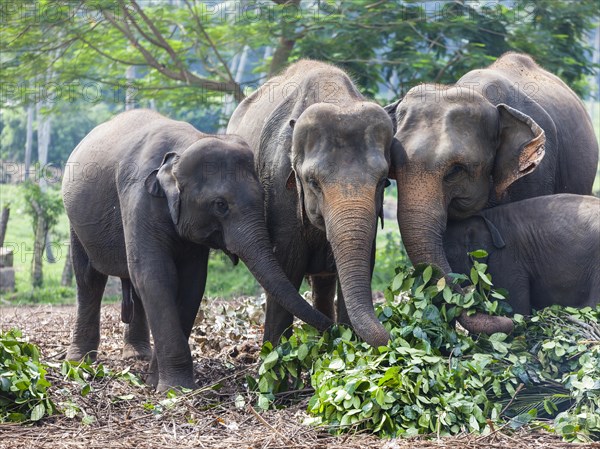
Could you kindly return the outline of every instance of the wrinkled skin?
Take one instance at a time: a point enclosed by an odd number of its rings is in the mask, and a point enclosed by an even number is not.
[[[395,122],[396,132],[392,147],[392,176],[398,182],[398,221],[403,240],[412,263],[433,263],[446,273],[451,270],[441,241],[448,219],[464,219],[487,207],[527,198],[564,192],[590,195],[598,160],[598,145],[590,119],[578,97],[558,78],[542,69],[528,56],[508,53],[487,68],[466,73],[454,86],[423,85],[412,88],[402,100],[386,108]],[[492,332],[510,330],[511,324],[502,318],[462,316],[461,324],[471,331]]]
[[[162,390],[175,387],[195,388],[188,339],[205,289],[209,248],[222,249],[233,258],[240,257],[264,288],[286,308],[320,329],[325,329],[332,321],[309,306],[289,282],[273,256],[262,212],[263,193],[253,168],[253,154],[238,136],[210,136],[201,133],[187,123],[172,121],[152,111],[134,110],[120,115],[94,129],[78,146],[69,158],[68,165],[72,170],[63,178],[63,199],[70,222],[73,265],[77,284],[77,319],[67,358],[76,360],[96,353],[99,342],[100,303],[108,274],[124,278],[124,299],[135,303],[132,321],[126,333],[126,342],[134,345],[133,352],[143,352],[148,341],[146,316],[155,344],[147,382]],[[125,307],[125,318],[131,318]]]
[[[468,252],[484,248],[488,253],[487,263],[494,285],[509,291],[509,302],[515,313],[526,315],[531,313],[531,309],[541,309],[555,304],[574,307],[596,306],[600,301],[600,198],[567,194],[559,194],[533,198],[488,209],[466,220],[449,222],[444,237],[444,248],[453,271],[468,274],[472,265]]]
[[[267,224],[275,250],[275,254],[292,283],[299,288],[304,275],[308,275],[312,286],[314,306],[330,317],[334,317],[334,297],[338,278],[337,320],[352,325],[357,334],[370,344],[376,346],[386,344],[390,337],[374,314],[370,284],[374,260],[373,242],[376,235],[377,216],[381,213],[383,194],[389,169],[389,148],[392,136],[392,123],[382,108],[364,99],[343,71],[324,63],[304,60],[292,65],[281,75],[273,78],[240,104],[232,116],[227,131],[242,136],[254,150],[257,172],[265,190]],[[265,329],[265,339],[276,343],[292,322],[292,317],[268,296]]]

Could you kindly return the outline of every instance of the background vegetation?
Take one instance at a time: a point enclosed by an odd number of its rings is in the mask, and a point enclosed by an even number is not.
[[[6,181],[13,162],[40,161],[42,168],[51,165],[60,169],[75,146],[93,127],[129,107],[150,107],[173,118],[188,121],[205,132],[220,132],[238,101],[287,64],[302,57],[330,61],[349,71],[364,94],[383,104],[392,101],[420,82],[452,83],[468,70],[489,64],[507,50],[528,52],[542,65],[559,76],[596,107],[594,85],[590,82],[597,65],[592,62],[591,32],[598,24],[599,12],[595,1],[517,0],[512,2],[331,0],[200,1],[196,0],[102,0],[86,1],[16,0],[0,5],[0,87],[0,157],[3,161],[0,177]],[[18,187],[1,185],[0,204],[11,203],[12,211],[5,242],[16,245],[17,295],[2,295],[4,301],[62,301],[73,296],[73,288],[59,286],[68,239],[67,219],[62,213],[50,235],[59,260],[53,264],[45,262],[44,285],[33,290],[29,273],[32,261],[33,236],[22,193]],[[207,295],[224,296],[259,293],[259,286],[242,265],[232,268],[228,259],[217,253],[212,256]],[[390,220],[377,238],[378,256],[373,289],[383,290],[393,275],[393,269],[404,257],[395,222]],[[47,187],[51,192],[59,182],[49,182]],[[32,172],[33,181],[39,181],[39,172]],[[26,155],[28,132],[31,155]],[[26,169],[19,165],[19,176]]]

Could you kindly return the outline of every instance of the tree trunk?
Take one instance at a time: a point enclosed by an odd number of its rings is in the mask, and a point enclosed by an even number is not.
[[[10,206],[8,205],[4,207],[3,206],[2,212],[0,218],[0,247],[2,247],[4,242],[7,227],[7,223],[9,218],[10,212]]]
[[[62,286],[71,286],[73,281],[73,272],[72,261],[70,251],[70,245],[68,245],[67,248],[65,262],[62,274],[61,283]]]
[[[297,38],[296,33],[295,25],[284,18],[280,21],[281,35],[277,48],[275,49],[269,70],[269,78],[270,78],[277,74],[285,67],[293,49]],[[289,5],[299,9],[300,7],[300,0],[290,0],[283,2],[275,2],[278,3]]]
[[[48,230],[46,234],[45,241],[45,246],[46,258],[49,263],[56,263],[56,259],[54,256],[52,248],[52,244],[51,240],[50,231]]]
[[[41,114],[41,108],[45,105],[41,103],[38,103],[36,113],[37,111],[38,133],[38,159],[40,167],[39,168],[39,184],[42,191],[45,191],[47,186],[47,181],[44,174],[45,168],[48,162],[48,152],[50,143],[51,125],[51,116]]]
[[[46,225],[43,213],[39,204],[35,203],[33,205],[37,215],[37,220],[34,245],[34,253],[32,275],[32,285],[35,287],[40,287],[43,283],[43,270],[42,266],[43,262],[43,254],[47,232]]]
[[[29,173],[31,165],[32,150],[33,142],[33,130],[34,112],[34,108],[31,104],[27,106],[27,116],[26,133],[25,154],[24,165],[25,163],[24,179],[26,182],[29,178]]]
[[[242,53],[235,56],[232,61],[230,69],[232,73],[235,73],[235,82],[239,84],[241,83],[245,70],[249,48],[248,46],[244,46]],[[233,94],[227,94],[225,97],[223,112],[223,116],[228,120],[235,108],[235,98]],[[227,122],[225,121],[218,131],[220,133],[225,133],[227,128]]]

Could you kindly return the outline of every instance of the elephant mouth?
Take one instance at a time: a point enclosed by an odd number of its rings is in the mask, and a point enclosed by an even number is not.
[[[239,256],[231,252],[226,249],[223,249],[223,251],[229,258],[232,262],[235,267],[239,262]]]
[[[466,219],[474,213],[471,211],[481,209],[485,204],[478,205],[478,199],[475,199],[467,197],[457,197],[452,199],[448,207],[448,218],[454,220],[459,220]]]
[[[227,249],[225,243],[223,232],[220,230],[215,230],[209,234],[204,240],[203,238],[203,244],[207,245],[212,249],[217,249],[222,250],[227,253]]]
[[[235,267],[239,262],[239,256],[227,248],[223,234],[222,230],[218,230],[211,233],[204,243],[212,249],[222,250],[232,262]]]

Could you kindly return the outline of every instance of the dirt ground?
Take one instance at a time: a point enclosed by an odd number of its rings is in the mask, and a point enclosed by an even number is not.
[[[517,432],[500,429],[488,436],[466,434],[451,438],[427,438],[383,440],[368,434],[352,433],[336,437],[321,429],[302,425],[309,394],[299,403],[281,410],[265,412],[258,411],[253,395],[246,390],[245,376],[256,372],[261,330],[259,324],[262,312],[260,301],[246,298],[234,303],[214,301],[204,305],[206,309],[197,322],[190,343],[195,362],[194,369],[200,389],[174,400],[169,400],[145,386],[135,386],[123,380],[107,377],[91,381],[92,391],[83,398],[79,393],[80,386],[62,376],[58,370],[51,371],[49,379],[53,385],[51,393],[55,402],[65,404],[72,400],[88,416],[89,425],[82,422],[83,412],[72,418],[60,414],[45,418],[37,424],[0,424],[0,449],[33,448],[59,449],[64,448],[106,449],[111,448],[192,448],[243,449],[274,448],[331,449],[426,449],[441,448],[450,449],[509,448],[514,449],[587,447],[600,449],[600,443],[581,445],[565,443],[555,436],[544,432],[521,430]],[[44,362],[59,363],[66,352],[75,315],[75,306],[0,307],[0,331],[18,327],[29,341],[39,346]],[[102,310],[102,335],[99,360],[105,367],[116,372],[129,368],[135,374],[143,375],[147,363],[121,360],[122,332],[118,304],[106,304]]]

